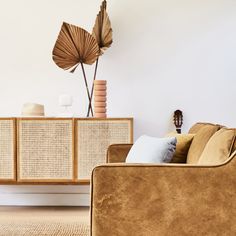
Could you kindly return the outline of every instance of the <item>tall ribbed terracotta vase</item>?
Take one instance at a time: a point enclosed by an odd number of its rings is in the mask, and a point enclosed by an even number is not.
[[[94,117],[99,118],[106,118],[107,116],[106,112],[107,110],[107,106],[106,102],[107,98],[107,85],[106,87],[107,81],[105,80],[95,80],[94,83]]]

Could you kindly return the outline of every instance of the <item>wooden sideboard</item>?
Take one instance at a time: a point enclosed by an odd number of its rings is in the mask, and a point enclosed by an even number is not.
[[[109,145],[117,143],[133,143],[133,118],[107,118],[103,119],[97,118],[0,118],[0,184],[89,184],[91,171],[95,166],[106,163],[106,152]]]

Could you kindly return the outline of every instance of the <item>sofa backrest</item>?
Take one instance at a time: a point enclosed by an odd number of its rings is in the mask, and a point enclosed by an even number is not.
[[[198,122],[195,124],[190,128],[188,133],[191,134],[195,134],[203,127],[207,125],[215,125],[215,124],[203,122]]]
[[[187,159],[187,164],[197,164],[200,157],[205,147],[209,140],[215,132],[217,132],[222,126],[209,123],[197,123],[191,127],[189,131],[189,133],[195,134],[194,138],[188,152]]]

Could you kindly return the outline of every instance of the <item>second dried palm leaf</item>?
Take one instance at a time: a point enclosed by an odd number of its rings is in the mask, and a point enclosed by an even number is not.
[[[102,54],[104,51],[105,50],[111,46],[112,42],[112,32],[111,23],[108,15],[106,11],[106,1],[104,0],[102,3],[99,13],[97,16],[93,30],[93,35],[96,39],[101,51]]]

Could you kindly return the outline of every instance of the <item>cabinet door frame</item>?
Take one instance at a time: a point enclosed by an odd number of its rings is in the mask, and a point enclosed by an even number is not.
[[[16,184],[17,182],[17,148],[17,144],[16,127],[16,118],[12,117],[0,117],[0,121],[4,121],[4,120],[8,121],[12,121],[13,123],[13,155],[13,178],[11,179],[0,178],[0,184]]]
[[[76,174],[75,155],[75,137],[74,130],[75,132],[74,123],[74,119],[72,118],[67,118],[59,117],[55,118],[41,117],[23,117],[17,119],[17,183],[22,184],[55,184],[55,185],[59,184],[63,184],[67,185],[68,184],[74,184],[76,179]],[[71,121],[72,125],[72,141],[71,145],[72,151],[72,179],[45,179],[21,179],[20,176],[20,161],[21,163],[20,156],[20,139],[19,135],[20,129],[20,122],[23,121],[28,121],[26,120],[31,121],[29,120],[42,121],[49,121],[66,120]]]
[[[79,121],[116,121],[125,121],[130,122],[130,134],[129,132],[130,139],[128,144],[132,144],[134,139],[133,130],[134,130],[133,125],[133,118],[128,117],[126,118],[75,118],[75,123],[74,121],[75,127],[75,157],[76,175],[76,182],[80,184],[81,185],[89,185],[90,183],[90,179],[79,179],[78,160],[79,162],[78,149],[78,141],[79,137],[78,124]],[[104,165],[106,162],[106,158],[105,156],[105,160]]]

